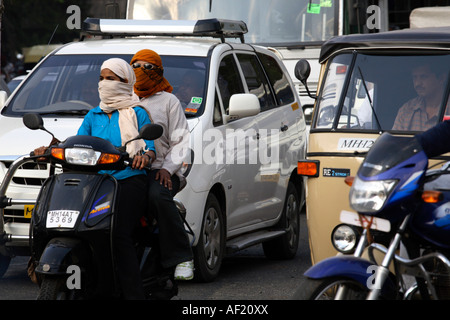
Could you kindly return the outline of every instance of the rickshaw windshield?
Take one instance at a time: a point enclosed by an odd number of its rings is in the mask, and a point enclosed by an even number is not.
[[[312,129],[335,130],[415,132],[428,129],[444,119],[450,118],[449,99],[449,87],[450,55],[444,54],[414,53],[414,55],[396,54],[368,54],[355,51],[335,56],[329,63],[322,88],[317,101],[317,108]]]

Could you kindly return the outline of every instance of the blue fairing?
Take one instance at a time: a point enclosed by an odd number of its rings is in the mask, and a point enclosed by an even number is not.
[[[372,275],[371,273],[367,273],[369,266],[374,265],[370,261],[352,256],[335,256],[321,261],[310,268],[305,272],[305,276],[315,279],[319,279],[336,276],[347,277],[355,280],[359,282],[365,286],[367,282],[368,277]]]
[[[367,282],[373,273],[367,269],[374,264],[367,260],[352,256],[345,255],[341,256],[337,256],[325,259],[316,264],[307,270],[304,275],[313,279],[321,279],[333,277],[348,278],[352,279],[360,283],[364,286],[367,286]],[[390,277],[388,277],[382,288],[382,295],[392,297],[396,290],[396,286]]]

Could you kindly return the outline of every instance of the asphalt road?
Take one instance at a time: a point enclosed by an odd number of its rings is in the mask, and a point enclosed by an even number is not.
[[[232,301],[251,300],[288,300],[296,290],[301,276],[311,264],[306,224],[305,214],[301,213],[301,238],[299,247],[296,257],[291,260],[270,260],[265,257],[261,245],[256,246],[246,249],[226,258],[223,263],[221,271],[217,279],[210,283],[200,283],[193,281],[182,282],[179,286],[179,294],[172,300],[228,300]],[[0,300],[35,300],[38,292],[38,287],[30,281],[26,273],[27,257],[17,257],[12,260],[9,270],[0,281]]]

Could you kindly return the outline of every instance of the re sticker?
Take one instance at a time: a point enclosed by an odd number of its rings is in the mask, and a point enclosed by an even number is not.
[[[323,168],[323,176],[326,177],[345,177],[350,176],[350,169],[334,168]]]

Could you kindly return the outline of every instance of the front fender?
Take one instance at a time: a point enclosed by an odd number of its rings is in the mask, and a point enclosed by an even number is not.
[[[321,279],[333,277],[343,277],[352,279],[360,283],[364,286],[367,286],[368,281],[371,281],[370,277],[373,277],[372,269],[369,269],[370,266],[374,266],[375,264],[365,259],[347,255],[343,255],[324,259],[307,270],[304,275],[312,279]],[[396,292],[396,285],[392,278],[389,276],[383,286],[382,291],[382,295],[392,297]]]
[[[78,239],[68,238],[54,238],[49,241],[40,258],[38,266],[36,268],[35,272],[41,274],[67,274],[67,269],[70,264],[72,254],[82,248],[82,241]]]
[[[364,285],[366,285],[366,282],[371,273],[367,273],[368,268],[374,264],[369,261],[361,258],[350,256],[345,256],[341,255],[325,259],[316,264],[310,268],[305,272],[305,276],[314,279],[320,279],[328,277],[341,276],[350,278],[355,280],[359,282]]]

